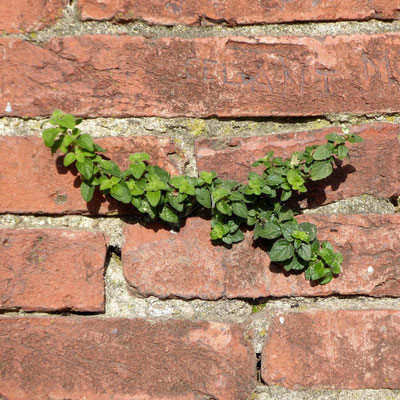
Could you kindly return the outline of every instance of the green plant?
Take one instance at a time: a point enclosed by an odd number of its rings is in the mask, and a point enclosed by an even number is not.
[[[349,157],[346,142],[355,143],[363,140],[360,136],[348,133],[341,135],[334,133],[327,135],[325,144],[306,147],[304,151],[294,153],[288,158],[274,157],[273,151],[254,163],[253,167],[263,166],[264,170],[261,174],[250,171],[248,182],[243,184],[233,180],[221,180],[215,172],[201,172],[198,178],[183,175],[173,176],[160,167],[149,165],[150,156],[146,153],[135,153],[130,156],[131,165],[124,172],[113,162],[98,154],[106,151],[77,127],[82,120],[56,109],[48,122],[53,126],[43,131],[43,142],[55,152],[59,149],[64,155],[64,166],[75,165],[81,176],[81,194],[85,201],[91,202],[96,187],[105,195],[109,195],[120,202],[133,205],[140,213],[147,214],[152,220],[159,218],[170,224],[179,225],[181,220],[199,209],[208,210],[211,216],[211,240],[229,245],[244,240],[244,235],[241,229],[245,225],[254,227],[254,240],[264,239],[268,241],[270,260],[280,264],[287,271],[304,271],[306,279],[326,284],[341,271],[342,255],[334,250],[329,242],[317,240],[317,227],[310,223],[298,223],[292,210],[286,204],[293,194],[307,193],[306,182],[325,179],[333,173],[335,162]]]

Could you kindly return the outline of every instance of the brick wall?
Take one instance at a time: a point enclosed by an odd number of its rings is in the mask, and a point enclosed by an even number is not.
[[[0,400],[145,400],[400,399],[400,219],[396,197],[400,196],[399,162],[400,86],[400,0],[203,0],[195,1],[173,0],[3,0],[0,5],[0,362]],[[365,142],[351,148],[351,160],[343,164],[331,178],[312,188],[301,219],[318,225],[320,238],[329,240],[344,256],[343,273],[326,286],[311,286],[302,275],[288,275],[272,264],[263,248],[253,246],[250,231],[244,241],[229,250],[209,242],[209,221],[190,217],[178,233],[157,222],[147,226],[131,209],[97,197],[87,205],[81,198],[76,173],[63,167],[59,153],[52,156],[40,141],[41,124],[56,107],[84,118],[82,129],[109,150],[108,156],[124,168],[131,152],[147,151],[154,162],[172,173],[196,174],[200,170],[216,170],[222,177],[245,180],[252,162],[270,150],[284,156],[345,127],[362,136]]]

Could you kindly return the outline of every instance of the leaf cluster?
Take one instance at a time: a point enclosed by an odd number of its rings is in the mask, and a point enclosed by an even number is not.
[[[341,271],[342,255],[334,251],[330,243],[317,240],[317,227],[310,223],[298,223],[292,210],[286,205],[291,196],[307,192],[306,182],[325,179],[331,175],[337,162],[350,157],[346,143],[358,143],[363,140],[360,136],[348,133],[341,135],[334,133],[327,135],[325,144],[306,147],[304,151],[293,153],[289,158],[275,157],[272,151],[264,157],[253,163],[253,167],[263,166],[263,173],[250,172],[247,182],[243,184],[237,181],[220,179],[215,172],[201,172],[197,178],[184,175],[172,176],[164,169],[149,164],[150,156],[146,153],[136,153],[129,156],[130,164],[126,170],[121,170],[117,164],[101,155],[106,150],[94,143],[92,138],[77,127],[82,120],[56,109],[48,122],[53,126],[42,132],[44,144],[54,151],[65,153],[64,166],[75,165],[81,176],[81,194],[85,201],[90,202],[96,189],[122,203],[131,204],[141,213],[146,214],[153,220],[158,218],[170,224],[179,226],[181,220],[197,210],[208,210],[211,216],[211,240],[229,245],[244,240],[243,227],[248,226],[254,227],[254,240],[266,240],[271,261],[278,263],[287,271],[304,271],[306,279],[325,284]]]

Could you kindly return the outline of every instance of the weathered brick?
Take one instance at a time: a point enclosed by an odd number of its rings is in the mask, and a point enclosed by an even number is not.
[[[329,284],[324,286],[311,284],[305,280],[303,275],[293,275],[283,274],[281,270],[272,265],[269,277],[269,296],[316,296],[337,294],[344,295],[393,296],[400,296],[400,271],[398,267],[400,263],[400,215],[342,215],[338,214],[322,215],[309,215],[298,216],[299,221],[308,221],[318,226],[318,239],[331,241],[336,250],[343,254],[343,272]]]
[[[0,247],[2,257],[0,263],[0,310],[19,309],[27,311],[42,311],[69,310],[93,312],[104,311],[104,265],[106,253],[106,246],[103,234],[81,231],[46,229],[0,229]]]
[[[262,356],[262,377],[266,383],[293,388],[305,387],[337,389],[387,388],[400,389],[400,360],[398,356],[400,347],[400,312],[393,310],[324,310],[296,313],[283,313],[275,318],[268,330]]]
[[[211,244],[209,236],[210,222],[197,218],[188,219],[179,233],[170,232],[167,227],[157,224],[146,227],[139,225],[127,225],[124,230],[125,242],[122,249],[122,258],[125,278],[132,292],[143,296],[156,296],[161,298],[176,297],[188,299],[198,298],[210,300],[222,298],[247,298],[297,296],[323,296],[335,294],[347,295],[400,296],[400,215],[303,215],[298,219],[316,224],[319,229],[318,237],[322,240],[329,240],[344,257],[342,274],[327,285],[316,285],[306,281],[303,274],[287,274],[282,268],[270,263],[265,242],[253,244],[252,233],[247,231],[245,240],[229,249]]]
[[[1,54],[0,65],[1,84],[0,115],[21,116],[49,115],[55,107],[83,116],[204,116],[232,117],[243,116],[307,116],[338,112],[365,113],[400,111],[400,33],[373,34],[314,37],[212,37],[191,39],[173,38],[153,38],[101,35],[56,38],[40,45],[11,38],[0,39]]]
[[[307,201],[309,206],[319,205],[348,197],[364,194],[368,194],[386,198],[400,194],[400,181],[399,168],[394,166],[400,165],[400,145],[398,140],[399,126],[394,124],[385,123],[351,126],[351,131],[360,135],[364,138],[364,143],[349,144],[351,159],[343,162],[330,177],[322,181],[310,183],[307,195]],[[300,151],[309,145],[324,143],[326,134],[333,132],[341,133],[340,128],[328,128],[315,131],[267,135],[262,137],[233,138],[229,139],[199,139],[195,145],[195,151],[198,170],[214,170],[219,173],[221,177],[245,181],[250,170],[252,162],[262,157],[271,150],[277,155],[288,157],[295,151]]]
[[[22,33],[40,30],[55,23],[58,18],[61,17],[63,8],[66,4],[68,0],[2,0],[0,4],[0,32],[15,33]]]
[[[177,297],[188,299],[197,298],[212,300],[224,297],[231,298],[240,297],[253,298],[267,296],[269,260],[268,255],[261,249],[252,246],[252,239],[250,234],[246,236],[245,241],[235,245],[230,249],[220,246],[214,246],[210,240],[210,222],[197,218],[189,218],[178,234],[170,231],[166,226],[156,224],[148,227],[144,227],[140,225],[126,225],[124,229],[124,244],[122,250],[122,259],[124,270],[124,274],[130,287],[134,292],[144,296]]]
[[[72,171],[63,166],[62,155],[57,153],[52,158],[50,149],[45,147],[41,139],[33,137],[0,137],[0,188],[0,212],[65,214],[66,213],[102,214],[115,211],[124,214],[133,212],[133,207],[123,207],[111,199],[107,200],[99,193],[88,205],[81,197],[79,184],[76,170]],[[168,157],[175,154],[184,157],[169,138],[161,138],[146,136],[126,138],[117,137],[99,139],[95,141],[109,151],[104,154],[125,169],[129,164],[128,154],[145,151],[151,155],[151,162],[160,166],[172,173],[178,173],[178,157]]]
[[[135,319],[33,318],[2,318],[0,322],[0,393],[7,398],[20,400],[63,399],[77,400],[140,399],[186,400],[207,399],[246,400],[255,384],[255,358],[250,344],[245,338],[244,330],[240,325],[214,322],[196,322],[173,320],[158,322]]]
[[[225,22],[231,25],[304,21],[354,20],[383,19],[394,19],[399,18],[400,10],[400,2],[396,0],[389,1],[385,0],[335,0],[331,1],[309,0],[283,0],[265,1],[231,0],[227,2],[217,2],[210,0],[191,1],[175,0],[154,0],[150,3],[144,0],[101,0],[79,0],[79,5],[82,20],[112,20],[118,22],[124,22],[138,20],[144,20],[149,23],[170,25],[181,24],[195,25],[199,24]]]

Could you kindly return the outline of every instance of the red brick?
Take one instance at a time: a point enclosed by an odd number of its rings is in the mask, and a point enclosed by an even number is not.
[[[154,225],[147,227],[139,225],[126,225],[124,231],[125,242],[122,249],[122,260],[124,268],[124,274],[130,287],[134,292],[144,296],[152,295],[163,298],[174,297],[189,299],[197,298],[213,300],[223,297],[231,298],[240,297],[253,298],[267,296],[269,261],[267,254],[262,250],[252,246],[252,239],[249,233],[244,241],[235,245],[230,249],[213,245],[210,239],[210,222],[197,218],[189,218],[178,234],[170,232],[166,226]]]
[[[351,159],[343,162],[340,168],[337,168],[332,176],[325,180],[310,184],[307,199],[309,207],[357,195],[368,194],[386,198],[400,194],[400,177],[399,173],[400,157],[400,145],[398,140],[399,126],[394,124],[383,123],[352,127],[351,131],[360,135],[364,138],[364,143],[349,144]],[[271,149],[276,155],[288,157],[295,151],[299,151],[310,145],[326,142],[325,135],[332,132],[341,133],[340,128],[329,128],[315,131],[267,135],[262,137],[256,137],[221,139],[199,139],[195,145],[195,151],[198,170],[214,170],[219,173],[221,177],[245,181],[250,170],[252,162],[265,155]]]
[[[400,4],[398,0],[391,1],[383,0],[336,0],[327,2],[316,0],[281,0],[262,2],[243,0],[231,0],[227,2],[217,2],[210,0],[202,0],[194,2],[186,2],[182,0],[154,0],[150,3],[144,0],[101,0],[79,0],[79,6],[82,20],[112,20],[117,22],[126,21],[143,20],[151,24],[161,24],[170,25],[181,24],[196,25],[208,22],[226,22],[231,25],[308,21],[363,20],[374,19],[394,19],[399,18]]]
[[[335,294],[345,295],[400,296],[400,215],[303,215],[298,219],[316,224],[319,228],[318,237],[322,240],[329,240],[344,257],[342,274],[329,284],[324,286],[312,284],[304,279],[304,274],[287,274],[282,268],[270,263],[265,244],[253,246],[252,232],[247,232],[245,240],[229,249],[211,244],[209,236],[210,222],[197,218],[188,219],[179,233],[172,233],[164,226],[156,224],[145,227],[138,225],[127,225],[124,230],[125,242],[122,249],[122,258],[125,278],[133,293],[143,296],[156,296],[162,298],[172,298],[177,297],[187,299],[199,298],[209,300],[224,298],[250,298],[296,296],[325,296]]]
[[[400,347],[400,312],[393,310],[324,310],[298,313],[283,313],[275,318],[268,330],[262,356],[262,377],[266,383],[291,388],[306,387],[336,389],[378,389],[383,388],[400,389],[400,360],[398,356]]]
[[[308,221],[318,226],[318,239],[330,241],[336,250],[341,252],[344,257],[342,273],[329,284],[324,286],[311,284],[304,279],[304,275],[283,274],[282,269],[272,266],[269,272],[269,282],[268,291],[270,296],[323,296],[335,294],[346,295],[393,296],[400,297],[400,215],[346,215],[332,214],[330,215],[303,215],[298,217],[299,221]]]
[[[144,399],[183,400],[209,399],[246,400],[255,385],[255,357],[241,325],[212,322],[196,322],[173,320],[159,322],[136,319],[34,318],[3,318],[0,323],[0,393],[8,399],[13,400],[65,399],[74,400]]]
[[[2,0],[0,4],[0,32],[13,33],[22,33],[40,30],[49,26],[55,23],[57,19],[61,17],[63,8],[66,4],[68,0]]]
[[[67,310],[94,312],[104,311],[104,265],[106,253],[106,247],[104,238],[102,234],[90,232],[52,229],[0,229],[0,246],[2,257],[0,264],[0,310],[21,309],[27,311],[44,311]]]
[[[9,38],[0,39],[1,54],[0,61],[1,88],[0,115],[21,116],[49,115],[55,107],[82,116],[154,116],[169,117],[180,116],[217,117],[258,116],[307,116],[341,112],[359,113],[400,112],[400,33],[384,33],[386,34],[315,37],[212,37],[191,39],[173,38],[153,38],[101,35],[56,38],[40,45]]]
[[[106,200],[99,193],[88,205],[81,197],[77,175],[77,171],[72,172],[63,166],[62,157],[57,153],[52,158],[50,149],[45,147],[41,139],[33,137],[0,137],[0,157],[2,161],[0,167],[0,212],[67,214],[77,213],[88,214],[102,214],[114,211],[121,213],[133,213],[133,207],[122,207],[115,202]],[[181,155],[179,149],[173,144],[169,138],[161,138],[146,136],[123,138],[118,137],[98,139],[95,141],[109,151],[104,154],[119,164],[123,169],[129,166],[129,154],[136,152],[147,151],[151,156],[151,161],[173,173],[178,173],[177,156],[174,161],[168,157],[172,155]]]

